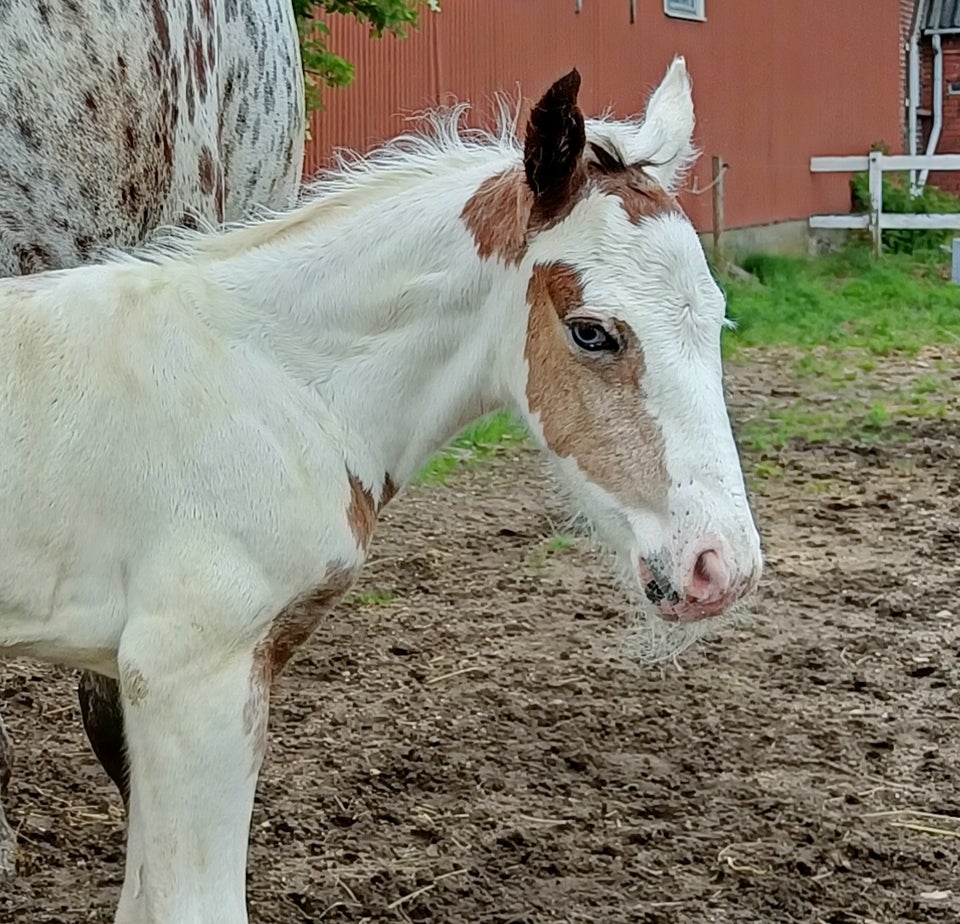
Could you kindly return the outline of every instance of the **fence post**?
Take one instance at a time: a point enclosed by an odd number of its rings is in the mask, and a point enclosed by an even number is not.
[[[870,213],[869,220],[875,255],[879,257],[882,252],[882,230],[881,226],[882,204],[882,151],[870,151],[868,159],[868,175],[870,202]]]
[[[724,174],[726,166],[722,156],[714,155],[712,159],[712,172],[713,232],[713,241],[714,261],[718,268],[722,268],[724,261],[723,249],[724,213]]]

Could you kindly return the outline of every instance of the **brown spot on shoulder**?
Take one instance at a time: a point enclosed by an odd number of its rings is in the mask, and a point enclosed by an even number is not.
[[[525,357],[528,363],[527,402],[532,413],[538,414],[546,445],[559,457],[572,457],[586,477],[628,504],[646,501],[662,492],[667,480],[662,432],[646,409],[642,387],[644,359],[641,345],[630,330],[621,331],[625,346],[617,356],[605,355],[582,359],[574,354],[567,337],[564,322],[583,306],[583,289],[579,276],[568,264],[556,263],[535,266],[526,292],[529,311]]]
[[[258,657],[268,662],[270,679],[279,674],[299,646],[303,644],[314,630],[319,621],[346,592],[354,582],[356,572],[339,565],[332,567],[321,584],[296,598],[276,616],[266,637],[257,648]]]
[[[372,494],[363,484],[357,476],[348,473],[351,497],[347,515],[348,523],[359,546],[364,549],[368,546],[376,525],[377,511]]]
[[[337,564],[332,566],[321,584],[296,598],[275,616],[265,637],[255,648],[252,661],[248,697],[243,710],[243,728],[246,735],[252,739],[253,755],[252,773],[257,772],[266,750],[270,689],[273,681],[282,671],[294,653],[310,636],[323,616],[331,612],[334,605],[352,585],[356,572]]]
[[[378,515],[396,494],[398,489],[390,475],[386,473],[378,502],[374,501],[372,491],[365,487],[358,477],[348,472],[351,496],[347,517],[351,530],[359,546],[364,549],[368,546],[377,523]]]

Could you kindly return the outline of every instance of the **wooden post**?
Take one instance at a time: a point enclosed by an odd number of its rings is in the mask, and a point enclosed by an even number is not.
[[[724,212],[724,173],[728,165],[724,161],[722,156],[715,154],[712,158],[713,244],[714,261],[718,270],[722,270],[724,262],[723,250]]]
[[[882,204],[882,151],[870,151],[868,158],[868,180],[870,200],[870,212],[869,221],[875,256],[879,257],[882,252],[882,230],[881,226]]]

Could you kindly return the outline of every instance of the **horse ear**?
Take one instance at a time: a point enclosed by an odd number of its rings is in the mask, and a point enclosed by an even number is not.
[[[683,56],[678,56],[673,60],[660,84],[649,98],[635,147],[642,150],[650,166],[646,168],[669,194],[675,192],[695,158],[697,153],[692,140],[695,122],[691,82]]]
[[[580,159],[585,147],[584,118],[576,102],[581,80],[579,72],[575,69],[551,85],[532,111],[526,129],[524,160],[527,183],[534,194],[536,207],[542,216],[551,216],[562,210],[574,192],[577,180],[583,176]]]

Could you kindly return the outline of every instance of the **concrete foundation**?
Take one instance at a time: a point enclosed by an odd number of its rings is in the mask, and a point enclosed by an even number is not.
[[[815,254],[829,252],[836,249],[849,239],[850,232],[843,229],[811,229],[805,219],[728,230],[724,232],[722,243],[726,258],[735,262],[749,253],[795,254]],[[711,233],[701,233],[700,238],[708,255],[713,257],[713,238]]]

